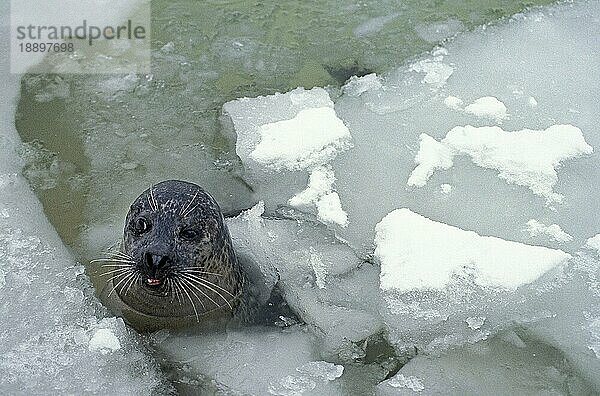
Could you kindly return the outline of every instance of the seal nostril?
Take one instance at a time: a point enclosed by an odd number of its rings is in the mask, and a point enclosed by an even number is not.
[[[148,268],[152,268],[154,260],[153,259],[153,255],[149,253],[145,253],[145,264],[146,264]]]
[[[165,267],[168,263],[170,259],[166,256],[158,255],[149,253],[145,253],[145,263],[148,268],[153,269],[161,269]]]
[[[157,264],[157,268],[159,269],[163,268],[167,265],[168,261],[168,257],[164,256],[162,256],[158,262]]]

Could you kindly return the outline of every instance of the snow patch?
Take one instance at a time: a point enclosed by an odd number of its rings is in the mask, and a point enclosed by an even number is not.
[[[526,231],[530,234],[531,237],[535,237],[544,234],[549,236],[553,239],[559,242],[568,242],[573,240],[573,237],[567,233],[563,231],[559,225],[555,224],[548,226],[534,219],[531,219],[526,223],[527,227]]]
[[[352,145],[350,131],[336,115],[334,109],[327,107],[303,109],[292,119],[274,122],[263,125],[259,127],[260,142],[250,154],[250,158],[277,171],[283,168],[292,171],[301,170],[326,163],[333,159],[338,152],[348,150]]]
[[[461,154],[468,155],[476,165],[499,171],[499,177],[510,183],[528,187],[534,194],[546,198],[547,203],[562,202],[563,196],[553,191],[553,187],[558,180],[557,169],[562,161],[593,152],[593,148],[587,144],[580,129],[571,125],[554,125],[542,131],[526,129],[509,133],[496,126],[490,127],[475,127],[469,125],[453,127],[440,142],[425,134],[420,135],[420,148],[414,161],[418,164],[408,179],[407,185],[424,186],[436,169],[450,169],[453,157]]]
[[[413,63],[410,68],[413,71],[420,73],[425,73],[422,82],[436,87],[440,87],[444,85],[448,79],[454,72],[454,68],[442,62],[442,56],[438,56],[433,59],[426,59]]]
[[[481,316],[476,316],[478,317],[468,317],[465,321],[470,329],[474,330],[478,330],[482,327],[485,322],[486,318]]]
[[[441,289],[447,286],[455,275],[464,276],[472,276],[476,283],[483,286],[499,287],[512,290],[534,281],[549,270],[569,259],[570,255],[562,251],[505,240],[495,237],[481,236],[472,231],[467,231],[446,224],[433,221],[404,208],[392,211],[377,224],[375,240],[375,256],[381,265],[380,286],[382,290],[397,290],[401,292],[417,289]]]
[[[462,99],[459,98],[454,96],[449,96],[444,99],[444,104],[448,107],[455,110],[461,110],[463,103]]]
[[[93,352],[99,352],[103,354],[107,354],[119,350],[121,347],[120,341],[111,329],[104,328],[96,330],[88,344],[88,349]]]
[[[347,214],[342,208],[341,201],[337,192],[332,191],[335,180],[334,170],[328,164],[317,168],[311,172],[307,188],[290,199],[287,204],[297,208],[308,208],[314,205],[317,210],[317,215],[320,220],[326,223],[335,223],[345,228],[348,224],[348,218]]]
[[[453,190],[453,186],[445,183],[440,185],[440,190],[441,188],[442,193],[447,194],[448,194]]]
[[[491,119],[499,123],[508,118],[507,109],[503,102],[494,97],[488,96],[477,99],[472,103],[464,108],[465,112],[472,114],[480,118],[484,118]]]
[[[452,159],[454,155],[453,151],[445,145],[437,141],[427,134],[420,134],[420,145],[419,150],[415,158],[415,162],[417,166],[412,172],[408,180],[407,185],[421,187],[425,185],[436,169],[448,169],[452,167],[453,163]]]
[[[586,240],[585,247],[590,248],[596,250],[600,255],[600,233]]]

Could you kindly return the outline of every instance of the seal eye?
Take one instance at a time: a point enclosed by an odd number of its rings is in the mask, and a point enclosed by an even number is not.
[[[184,229],[180,232],[180,236],[184,239],[188,240],[192,240],[197,239],[200,234],[199,231],[195,230],[196,229],[186,228],[188,229]]]
[[[146,219],[142,217],[137,219],[136,219],[133,224],[133,228],[136,234],[140,235],[145,233],[148,232],[151,228],[151,223]]]

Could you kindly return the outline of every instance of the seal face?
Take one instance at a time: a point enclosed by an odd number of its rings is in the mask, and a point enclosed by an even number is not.
[[[122,248],[108,264],[110,278],[105,289],[109,297],[114,294],[126,319],[136,316],[158,321],[156,327],[168,327],[178,321],[202,322],[209,317],[232,317],[239,306],[246,279],[233,250],[231,238],[220,209],[213,197],[196,184],[170,179],[153,186],[141,194],[133,203],[126,218]],[[161,318],[166,324],[158,324]]]

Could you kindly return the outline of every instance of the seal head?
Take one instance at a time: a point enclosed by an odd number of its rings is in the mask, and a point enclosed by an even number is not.
[[[117,300],[108,305],[116,308],[135,327],[150,328],[173,327],[205,321],[209,318],[232,318],[240,306],[246,282],[245,274],[238,263],[227,226],[218,204],[211,195],[195,184],[183,181],[169,180],[153,186],[141,194],[133,203],[126,218],[122,248],[112,261],[109,281],[102,294]],[[139,321],[148,323],[140,325]]]

